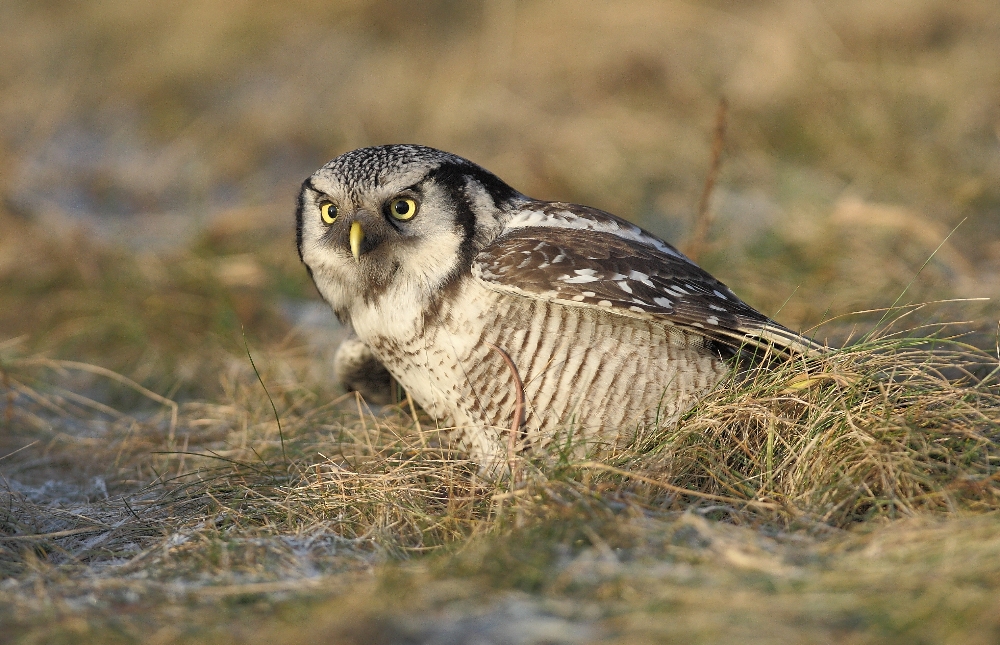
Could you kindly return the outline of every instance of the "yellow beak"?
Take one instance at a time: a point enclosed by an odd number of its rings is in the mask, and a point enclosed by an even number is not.
[[[351,250],[354,257],[359,263],[360,259],[361,245],[365,237],[363,229],[358,221],[354,221],[351,225],[349,237]]]

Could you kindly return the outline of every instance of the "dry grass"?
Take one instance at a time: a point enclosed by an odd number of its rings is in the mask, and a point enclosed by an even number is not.
[[[375,415],[354,395],[325,403],[303,379],[312,357],[293,350],[256,358],[271,398],[259,388],[248,362],[231,357],[220,403],[188,402],[174,409],[155,396],[130,415],[85,399],[63,383],[80,366],[38,357],[7,356],[3,365],[10,427],[44,438],[43,427],[64,427],[39,451],[34,445],[10,458],[4,474],[16,477],[25,454],[43,453],[52,467],[85,451],[105,468],[100,490],[74,496],[7,485],[0,552],[6,621],[29,627],[37,615],[60,615],[52,636],[83,616],[82,632],[99,641],[116,628],[135,637],[144,624],[167,629],[169,608],[182,599],[191,604],[190,628],[207,640],[230,619],[211,618],[198,609],[228,598],[283,608],[286,597],[343,597],[359,609],[353,620],[339,610],[318,623],[347,639],[434,631],[412,616],[440,605],[436,590],[448,579],[465,591],[445,587],[445,599],[468,595],[506,608],[513,589],[577,607],[561,618],[563,631],[661,633],[658,603],[697,604],[679,596],[678,584],[714,598],[702,576],[756,593],[776,584],[786,619],[847,611],[824,601],[794,608],[838,579],[856,612],[864,583],[850,580],[856,548],[870,551],[887,539],[879,525],[920,536],[982,513],[991,518],[1000,505],[997,477],[1000,394],[997,358],[952,339],[871,338],[821,359],[733,376],[674,427],[651,430],[601,460],[575,458],[570,441],[524,459],[518,484],[477,480],[475,466],[447,447],[427,417],[418,426],[407,410],[389,408]],[[949,553],[974,547],[996,559],[1000,552],[978,543],[978,527],[972,533],[950,532]],[[662,597],[640,593],[654,561],[671,571],[648,582]],[[139,618],[110,618],[124,606],[157,608]],[[726,565],[750,572],[750,580],[727,577]],[[384,581],[373,586],[358,574],[375,569]],[[863,621],[843,628],[872,635],[871,625]],[[727,601],[733,619],[751,608]],[[679,633],[714,633],[687,622]],[[879,556],[916,558],[894,547]],[[113,385],[137,391],[140,386],[118,378]],[[295,611],[326,615],[306,602]],[[271,411],[271,400],[280,414],[282,437]],[[547,620],[553,611],[528,603]],[[238,602],[230,620],[242,621]],[[982,560],[989,581],[996,571]]]

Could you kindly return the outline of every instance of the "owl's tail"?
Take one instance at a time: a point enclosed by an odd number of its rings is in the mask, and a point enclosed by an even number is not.
[[[795,332],[773,321],[763,322],[752,321],[741,325],[735,329],[718,329],[704,335],[726,347],[732,355],[753,356],[759,357],[763,354],[772,357],[794,357],[817,358],[826,354],[830,351],[829,347]],[[704,330],[698,330],[704,334]]]
[[[795,332],[776,323],[769,323],[754,329],[745,331],[748,336],[748,341],[763,349],[776,350],[782,353],[799,355],[809,358],[819,357],[829,352],[829,348],[822,344]]]

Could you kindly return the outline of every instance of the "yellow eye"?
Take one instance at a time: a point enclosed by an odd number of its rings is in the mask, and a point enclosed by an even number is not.
[[[332,202],[322,202],[320,206],[321,218],[325,224],[330,225],[336,221],[338,213],[337,208]]]
[[[393,218],[403,221],[411,219],[417,213],[417,204],[415,200],[411,198],[397,198],[392,200],[389,206],[389,212]]]

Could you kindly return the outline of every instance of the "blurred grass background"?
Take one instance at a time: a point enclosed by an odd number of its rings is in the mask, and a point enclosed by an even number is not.
[[[753,305],[793,328],[809,329],[831,317],[891,305],[910,283],[902,302],[1000,296],[1000,8],[994,0],[588,2],[513,0],[399,0],[291,1],[87,2],[3,0],[0,17],[0,363],[38,354],[111,368],[156,392],[198,406],[188,440],[236,442],[271,412],[264,401],[245,402],[256,381],[245,362],[242,329],[271,384],[298,383],[282,393],[298,411],[336,397],[326,357],[337,332],[294,253],[293,202],[299,183],[317,167],[348,148],[412,141],[470,157],[532,197],[582,202],[622,215],[684,246],[708,168],[715,111],[721,96],[730,104],[723,164],[711,205],[716,219],[701,263]],[[0,471],[28,487],[69,480],[91,497],[97,476],[113,496],[152,479],[163,463],[144,456],[163,443],[139,433],[110,441],[93,429],[62,426],[45,415],[14,419],[10,397],[0,420],[0,455],[40,442],[0,463]],[[922,309],[911,321],[970,320],[974,343],[991,349],[996,340],[998,306],[979,301]],[[781,573],[777,592],[749,577],[717,584],[748,593],[732,616],[753,615],[753,603],[776,592],[791,622],[796,589],[832,588]],[[147,409],[144,397],[84,372],[61,386],[123,410]],[[948,589],[998,557],[993,551],[940,573],[946,583],[923,616],[948,599]],[[809,550],[838,589],[867,565]],[[720,625],[688,605],[684,637],[721,638]],[[879,318],[844,318],[816,332],[837,342]],[[709,555],[688,556],[708,590],[725,569]],[[919,635],[920,619],[905,615],[887,631],[904,639]],[[725,545],[730,527],[696,527],[693,550],[700,532]],[[849,623],[822,623],[814,634],[858,634]],[[893,568],[882,562],[872,585],[893,588]],[[918,594],[920,566],[911,566],[902,592]],[[965,609],[988,606],[991,580]],[[373,614],[392,612],[392,597],[372,601]],[[602,603],[602,582],[582,595]],[[402,605],[438,606],[427,597]]]
[[[910,299],[997,296],[1000,273],[1000,15],[993,1],[815,2],[481,2],[365,0],[331,3],[102,2],[78,4],[7,1],[0,8],[0,161],[4,216],[0,271],[5,296],[3,330],[78,355],[100,328],[148,352],[175,355],[176,325],[198,337],[211,330],[231,340],[240,321],[257,333],[281,330],[271,300],[315,298],[291,250],[292,201],[301,178],[341,151],[382,142],[418,142],[469,156],[533,197],[583,202],[623,215],[683,245],[707,169],[714,108],[723,95],[731,104],[723,170],[711,205],[717,219],[705,264],[756,306],[796,328],[811,327],[830,315],[889,305],[954,226],[965,220],[908,294]],[[118,369],[138,369],[139,356],[113,361]],[[180,262],[184,254],[206,261],[205,265]],[[124,262],[134,274],[107,270]]]

